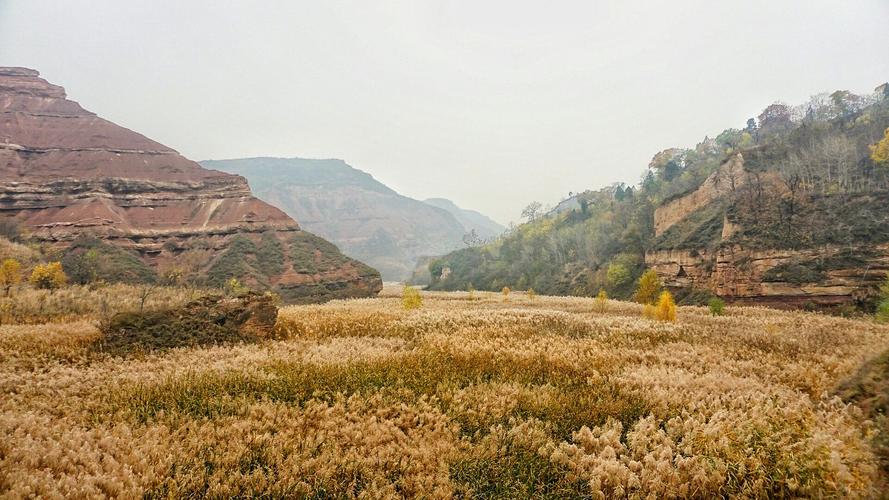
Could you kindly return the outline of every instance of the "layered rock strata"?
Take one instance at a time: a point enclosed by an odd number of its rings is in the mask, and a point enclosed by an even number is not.
[[[301,230],[296,222],[280,210],[254,197],[243,177],[204,168],[170,148],[95,115],[67,98],[64,89],[40,78],[38,72],[27,68],[0,68],[0,216],[14,219],[27,228],[32,237],[62,248],[81,235],[90,235],[131,250],[159,271],[185,266],[181,272],[214,285],[224,278],[235,277],[255,287],[276,289],[289,301],[303,302],[377,294],[382,285],[378,273],[364,264],[341,255],[334,246]],[[231,245],[237,239],[248,265],[227,266],[219,260],[227,253],[232,262]],[[257,247],[273,249],[269,252],[259,251]]]

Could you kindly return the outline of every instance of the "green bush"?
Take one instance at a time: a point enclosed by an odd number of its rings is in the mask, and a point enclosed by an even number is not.
[[[711,315],[716,316],[720,316],[724,314],[725,302],[721,299],[717,297],[714,297],[709,300],[708,305]]]
[[[875,317],[878,322],[885,323],[889,322],[889,275],[887,278],[881,285],[879,291],[879,300],[876,311]]]

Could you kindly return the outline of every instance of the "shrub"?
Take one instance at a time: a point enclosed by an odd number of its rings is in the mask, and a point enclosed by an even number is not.
[[[889,323],[889,300],[883,300],[878,303],[876,314],[876,320],[881,323]]]
[[[471,282],[467,285],[467,289],[468,295],[469,300],[475,300],[475,289]]]
[[[100,350],[114,354],[123,355],[128,353],[161,350],[180,347],[248,342],[273,336],[278,311],[271,296],[252,293],[233,299],[227,299],[216,296],[207,296],[179,307],[145,312],[128,312],[115,314],[102,328],[105,335],[99,345]]]
[[[654,304],[657,300],[662,287],[662,284],[657,274],[653,269],[649,269],[640,277],[638,286],[634,298],[638,302],[644,304]]]
[[[604,289],[600,289],[600,290],[596,298],[596,310],[601,313],[607,312],[607,305],[608,295]]]
[[[245,294],[250,291],[248,287],[240,283],[238,279],[234,278],[230,278],[225,284],[224,289],[226,295],[233,297],[237,297]]]
[[[649,304],[645,304],[643,310],[643,317],[650,319],[656,319],[657,313],[657,309],[655,305]]]
[[[720,316],[724,314],[725,302],[721,299],[717,297],[714,297],[709,300],[708,305],[711,315],[716,316]]]
[[[5,290],[6,296],[9,296],[10,289],[21,282],[21,264],[15,259],[7,258],[0,265],[0,284]]]
[[[509,300],[510,288],[508,287],[503,287],[502,289],[503,301],[506,302]]]
[[[624,265],[617,263],[613,263],[608,266],[607,271],[606,278],[609,285],[614,287],[618,287],[630,281],[631,279],[631,275],[629,269]]]
[[[41,289],[54,290],[63,287],[67,282],[67,277],[64,272],[61,263],[57,261],[44,264],[38,264],[32,272],[29,281],[35,288]]]
[[[878,322],[885,323],[889,322],[889,274],[887,274],[887,278],[881,285],[879,291],[879,300],[875,317]]]
[[[884,133],[884,138],[875,144],[870,146],[871,156],[872,161],[878,165],[889,166],[889,128],[887,128]]]
[[[419,291],[415,288],[408,285],[404,285],[402,296],[402,303],[404,308],[408,310],[418,309],[422,307],[422,297]]]
[[[536,293],[533,288],[529,288],[527,292],[527,295],[529,299],[533,301],[535,299],[536,295]]]
[[[21,225],[17,220],[9,218],[3,218],[0,222],[0,236],[13,242],[17,242],[21,241],[23,234],[23,229]]]
[[[663,321],[675,321],[676,317],[676,306],[672,296],[668,291],[663,291],[660,296],[655,312],[656,319]]]

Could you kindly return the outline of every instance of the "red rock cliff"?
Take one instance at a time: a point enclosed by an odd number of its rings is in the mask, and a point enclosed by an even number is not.
[[[171,267],[178,263],[193,262],[194,269],[187,269],[198,277],[213,269],[213,278],[228,275],[218,258],[229,250],[233,239],[248,240],[247,249],[264,237],[276,239],[283,255],[275,266],[257,266],[274,271],[268,275],[249,274],[240,278],[254,286],[278,289],[285,298],[299,302],[375,294],[382,286],[377,272],[342,255],[335,247],[301,230],[295,221],[280,210],[254,197],[243,177],[206,169],[170,148],[99,117],[67,98],[64,89],[40,78],[37,70],[0,67],[0,215],[15,218],[28,228],[35,238],[61,246],[87,233],[134,251],[154,267]]]

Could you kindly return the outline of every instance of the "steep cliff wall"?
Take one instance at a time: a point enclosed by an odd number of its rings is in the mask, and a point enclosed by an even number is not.
[[[654,217],[655,235],[660,236],[669,228],[685,218],[729,193],[742,187],[746,181],[743,166],[743,156],[739,153],[732,157],[720,167],[717,171],[710,175],[700,187],[694,191],[676,199],[667,202],[655,210]]]
[[[94,115],[67,99],[63,88],[44,81],[36,71],[23,68],[0,68],[0,215],[15,219],[28,228],[33,238],[63,247],[85,233],[133,251],[156,269],[185,268],[179,270],[201,282],[215,285],[232,276],[257,287],[276,289],[288,300],[301,302],[374,294],[382,287],[378,273],[359,262],[344,257],[334,246],[301,230],[295,221],[278,209],[254,197],[243,177],[205,169],[165,146]],[[231,254],[234,240],[242,241],[243,260],[228,266],[224,257]]]
[[[793,247],[765,247],[743,223],[729,217],[728,212],[738,213],[749,208],[741,202],[748,193],[742,193],[746,187],[754,188],[751,173],[744,170],[743,157],[737,155],[724,164],[695,191],[661,206],[655,212],[656,239],[654,248],[645,254],[646,265],[654,269],[668,287],[679,289],[697,289],[706,290],[732,301],[791,308],[812,304],[826,306],[857,302],[866,299],[885,278],[889,267],[889,246],[868,234],[858,238],[841,237],[838,229],[831,235],[831,229],[838,223],[823,221],[817,205],[811,202],[810,214],[803,214],[798,206],[792,230],[782,226],[779,232],[789,240],[794,236]],[[879,224],[881,219],[870,214],[886,196],[878,193],[844,195],[843,201],[847,207],[862,206],[864,211],[840,219]],[[769,193],[764,202],[770,210],[783,201],[786,206],[786,190],[773,172],[759,173],[755,188]],[[846,242],[799,244],[800,236],[810,230],[813,234],[820,231]],[[821,220],[831,228],[817,228]],[[851,228],[850,233],[869,233]]]

